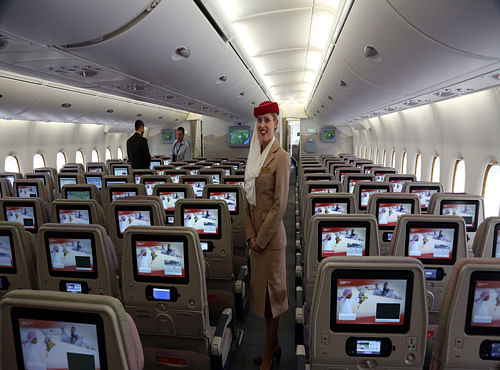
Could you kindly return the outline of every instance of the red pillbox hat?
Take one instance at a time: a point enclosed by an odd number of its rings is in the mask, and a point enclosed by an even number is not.
[[[275,113],[279,115],[279,107],[277,103],[276,102],[268,101],[263,101],[256,107],[254,107],[254,115],[256,118],[261,115],[263,115],[269,113]]]

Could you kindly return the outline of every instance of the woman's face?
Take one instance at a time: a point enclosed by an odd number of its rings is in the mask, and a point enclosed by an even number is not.
[[[268,114],[261,115],[257,117],[257,128],[260,138],[263,143],[267,143],[271,141],[274,135],[277,125],[277,119],[275,122],[273,115],[270,113],[266,113]]]

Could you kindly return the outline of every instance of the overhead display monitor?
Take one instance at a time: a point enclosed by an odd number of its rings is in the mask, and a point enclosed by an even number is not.
[[[80,190],[72,189],[70,190],[66,190],[66,199],[72,199],[87,200],[91,199],[91,191],[89,190]]]
[[[249,147],[250,143],[251,135],[251,130],[250,126],[230,126],[228,129],[228,137],[229,141],[228,146],[231,147]]]
[[[11,311],[11,319],[13,327],[14,343],[17,360],[17,369],[107,369],[103,320],[98,314],[86,312],[62,311],[14,307]]]
[[[500,329],[500,273],[497,271],[474,271],[470,278],[465,327],[466,334],[472,335],[497,336]]]
[[[17,196],[21,198],[23,198],[38,197],[38,189],[36,185],[25,185],[17,184]]]
[[[36,215],[35,207],[33,206],[20,205],[12,203],[4,203],[4,214],[7,221],[15,222],[19,223],[24,226],[25,229],[32,232],[37,232]]]
[[[193,227],[202,238],[207,238],[218,239],[221,237],[220,232],[221,228],[220,211],[218,206],[210,207],[205,206],[200,208],[185,204],[182,204],[181,210],[182,218],[182,226]]]
[[[177,200],[186,198],[185,197],[185,193],[183,190],[177,191],[166,191],[160,190],[158,193],[162,201],[163,206],[165,211],[168,212],[173,212],[175,209],[175,205],[177,201]]]
[[[479,205],[479,200],[450,200],[442,199],[440,207],[440,214],[448,216],[459,216],[463,218],[466,224],[467,230],[469,232],[475,232],[477,229],[477,221]]]
[[[122,238],[124,231],[130,226],[151,226],[152,218],[152,212],[151,207],[143,206],[125,206],[115,207],[115,215],[118,237]]]
[[[97,189],[101,190],[102,188],[102,177],[100,176],[95,176],[85,175],[85,178],[86,184],[95,185]]]
[[[171,144],[173,143],[175,138],[175,134],[174,129],[164,129],[162,130],[161,131],[161,140],[163,144]]]
[[[458,228],[458,224],[450,222],[412,222],[407,222],[406,230],[405,255],[420,259],[425,264],[454,265],[456,258],[457,250]]]
[[[64,224],[68,223],[73,224],[92,224],[91,216],[90,211],[90,206],[67,206],[57,205],[56,208],[58,223]]]
[[[330,327],[332,331],[349,332],[407,333],[410,322],[413,284],[413,272],[406,270],[397,271],[393,270],[336,270],[332,273],[331,288],[331,309]]]
[[[321,142],[330,143],[332,143],[336,141],[336,128],[334,127],[325,127],[321,129]]]
[[[412,186],[409,190],[410,193],[415,193],[418,197],[420,202],[421,210],[426,212],[429,205],[430,200],[433,194],[440,192],[440,190],[439,186]]]
[[[73,184],[77,184],[77,177],[75,176],[68,177],[64,176],[65,177],[60,176],[59,179],[59,189],[62,193],[62,189],[64,185]]]
[[[377,218],[379,229],[384,230],[393,230],[397,223],[398,218],[403,215],[410,214],[414,214],[414,203],[410,200],[404,200],[395,198],[393,199],[377,199],[376,210]]]
[[[129,170],[128,166],[120,167],[116,166],[114,167],[113,168],[113,175],[116,176],[128,176],[129,174]]]
[[[220,190],[222,191],[209,191],[208,194],[209,199],[221,199],[225,201],[231,214],[238,214],[238,195],[237,191],[224,191]]]
[[[4,230],[0,230],[0,273],[14,274],[17,272],[16,268],[15,259],[14,248],[12,241],[12,236],[10,231]]]

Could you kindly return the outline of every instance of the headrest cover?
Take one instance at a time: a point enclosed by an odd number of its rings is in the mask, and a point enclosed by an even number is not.
[[[261,115],[263,115],[269,113],[275,113],[279,115],[279,107],[277,103],[276,102],[268,101],[263,101],[256,107],[254,107],[254,115],[256,118]]]

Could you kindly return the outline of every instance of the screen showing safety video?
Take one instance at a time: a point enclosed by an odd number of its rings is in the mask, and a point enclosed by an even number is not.
[[[99,176],[87,176],[86,179],[86,184],[93,185],[95,185],[97,189],[102,189],[102,178]]]
[[[475,219],[476,211],[476,204],[460,204],[457,203],[453,204],[442,204],[442,215],[451,216],[459,216],[463,218],[465,222],[467,227],[475,227],[476,223]]]
[[[88,167],[87,172],[100,173],[104,172],[102,171],[104,170],[100,167]]]
[[[403,325],[405,308],[407,280],[385,279],[339,279],[337,284],[337,299],[336,320],[337,324],[358,324],[375,325],[379,324],[388,325]]]
[[[57,271],[86,272],[94,272],[94,267],[92,251],[92,243],[90,239],[58,238],[48,238],[51,260],[52,270]]]
[[[313,193],[336,193],[337,191],[337,189],[336,188],[332,188],[316,187],[311,187],[310,192]]]
[[[174,211],[175,209],[175,204],[177,200],[186,198],[185,197],[183,192],[177,192],[173,191],[175,192],[159,192],[159,195],[162,201],[163,205],[165,211]]]
[[[381,226],[395,226],[399,217],[406,214],[411,214],[412,205],[408,203],[380,203],[378,210],[378,224]]]
[[[393,186],[393,192],[402,192],[403,187],[404,183],[411,181],[409,180],[391,180],[390,182]]]
[[[29,206],[6,206],[6,215],[7,221],[17,222],[24,226],[26,230],[36,230],[36,225],[34,208]]]
[[[172,277],[185,277],[184,242],[145,241],[136,241],[136,255],[137,271],[138,275],[149,276]]]
[[[365,256],[366,240],[366,227],[322,227],[321,232],[321,253],[322,257],[337,256]]]
[[[210,192],[210,199],[220,199],[225,200],[228,206],[229,211],[232,212],[237,212],[237,193],[235,192]]]
[[[116,176],[127,176],[128,174],[128,168],[126,167],[114,167],[113,170],[113,175]]]
[[[75,177],[70,177],[66,178],[60,177],[59,180],[59,185],[61,192],[64,185],[73,184],[77,184],[77,178]]]
[[[432,190],[426,189],[413,189],[412,188],[411,193],[416,193],[419,199],[421,208],[423,209],[427,209],[429,205],[430,200],[433,194],[437,193],[439,191],[436,189],[430,189]]]
[[[5,235],[0,235],[0,268],[13,268],[14,266],[14,261],[13,261],[11,245],[9,236]]]
[[[158,180],[160,181],[144,181],[146,192],[147,195],[153,195],[153,190],[155,185],[163,184],[166,182],[162,180]]]
[[[72,199],[87,200],[91,199],[91,195],[89,190],[70,190],[66,191],[66,199]]]
[[[471,320],[471,326],[493,327],[500,328],[500,281],[485,281],[477,280],[475,286],[474,296]]]
[[[119,228],[120,233],[123,234],[126,229],[130,226],[151,226],[150,212],[146,210],[147,211],[135,210],[118,210],[117,213]]]
[[[348,204],[343,202],[320,202],[322,203],[317,202],[319,203],[314,203],[314,214],[326,215],[331,214],[347,214],[348,212],[347,207],[348,209]]]
[[[349,179],[349,193],[353,193],[356,183],[361,182],[366,182],[371,180],[367,179]]]
[[[195,195],[197,198],[201,198],[203,195],[203,191],[205,184],[205,182],[201,181],[186,181],[183,183],[191,185],[195,194]]]
[[[134,191],[112,191],[111,193],[111,197],[112,201],[114,201],[119,198],[126,197],[130,197],[137,196],[137,193]]]
[[[18,185],[17,188],[17,193],[18,197],[23,198],[38,197],[37,185]]]
[[[184,226],[188,227],[192,227],[196,229],[199,234],[211,234],[215,235],[218,234],[218,209],[191,209],[185,208],[183,216]]]
[[[384,193],[389,191],[387,189],[379,188],[364,188],[362,189],[361,190],[361,206],[364,207],[368,206],[369,199],[371,195],[378,193]]]
[[[68,209],[59,209],[58,212],[59,218],[59,222],[62,224],[70,223],[75,224],[90,224],[89,210],[84,209],[80,210]]]
[[[426,259],[451,259],[453,251],[454,232],[454,228],[410,228],[408,251],[408,256]]]
[[[22,345],[22,352],[25,369],[33,370],[50,369],[100,369],[100,363],[98,341],[96,325],[90,324],[28,319],[18,318],[19,323],[20,337]]]

